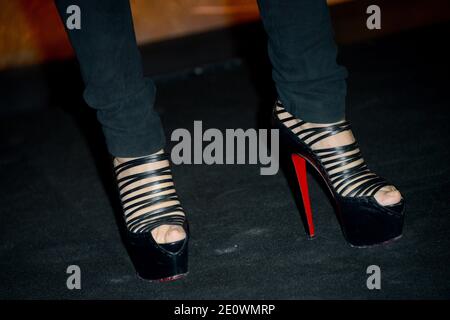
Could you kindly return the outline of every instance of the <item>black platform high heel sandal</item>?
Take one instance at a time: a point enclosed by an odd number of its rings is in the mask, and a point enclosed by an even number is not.
[[[135,159],[119,164],[114,168],[123,209],[126,226],[126,244],[132,261],[139,277],[145,280],[156,281],[171,281],[181,278],[188,273],[188,242],[189,234],[188,223],[178,199],[172,180],[170,167],[166,166],[156,169],[128,175],[119,178],[120,173],[128,169],[147,163],[154,163],[164,160],[168,160],[168,156],[164,153],[160,153]],[[187,236],[182,240],[171,243],[160,244],[155,241],[151,233],[152,230],[161,225],[178,225],[183,227]],[[134,216],[135,213],[158,204],[164,204],[170,201],[175,203]],[[144,179],[150,179],[150,182],[146,182],[139,185],[132,185]],[[125,191],[126,186],[130,187]]]
[[[275,105],[273,115],[274,126],[280,131],[280,139],[291,155],[301,192],[306,217],[307,227],[310,238],[315,235],[308,189],[306,170],[306,163],[310,164],[324,180],[334,200],[338,218],[346,240],[353,246],[362,247],[375,245],[392,241],[401,237],[404,217],[404,200],[389,206],[383,206],[378,203],[374,196],[376,192],[385,186],[391,185],[382,178],[371,172],[362,160],[362,155],[356,142],[347,145],[331,148],[313,150],[312,146],[323,139],[351,129],[350,125],[346,120],[329,126],[303,129],[300,127],[307,122],[297,119],[286,111],[279,100]],[[356,165],[349,166],[345,169],[338,170],[358,160],[362,162]],[[301,121],[289,126],[285,124],[293,120]],[[293,129],[297,129],[295,134]]]

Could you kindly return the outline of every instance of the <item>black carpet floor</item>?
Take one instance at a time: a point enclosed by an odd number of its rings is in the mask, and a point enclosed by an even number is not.
[[[1,93],[0,150],[0,299],[331,299],[389,299],[450,298],[449,246],[450,214],[449,89],[450,49],[444,46],[450,26],[442,25],[343,47],[340,52],[340,60],[349,70],[348,115],[367,161],[375,171],[396,184],[406,198],[407,212],[403,238],[389,245],[365,249],[351,248],[345,241],[324,189],[310,176],[312,202],[318,238],[308,241],[287,177],[291,172],[287,165],[275,176],[260,176],[258,165],[181,165],[173,167],[178,192],[191,222],[190,273],[186,279],[172,283],[154,284],[137,279],[121,239],[117,222],[119,213],[107,155],[93,114],[81,101],[79,75],[74,62],[64,62],[45,70],[40,67],[7,71],[0,74]],[[264,128],[274,94],[265,56],[257,52],[247,52],[240,57],[221,63],[209,63],[207,67],[158,77],[157,109],[161,112],[167,135],[177,128],[192,129],[194,120],[203,120],[203,128]],[[81,269],[81,290],[67,290],[66,285],[68,265],[78,265]],[[368,290],[366,268],[377,264],[381,270],[381,290]],[[148,50],[144,50],[144,63],[147,71],[154,63]]]

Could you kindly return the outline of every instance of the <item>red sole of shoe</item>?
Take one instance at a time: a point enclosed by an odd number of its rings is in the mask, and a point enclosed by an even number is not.
[[[296,154],[292,154],[291,157],[296,173],[297,178],[299,185],[303,203],[308,228],[309,238],[312,239],[315,237],[315,233],[314,226],[312,218],[312,214],[309,193],[306,170],[306,160],[300,156]]]

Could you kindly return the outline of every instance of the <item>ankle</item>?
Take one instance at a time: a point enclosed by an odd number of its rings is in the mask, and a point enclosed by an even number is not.
[[[156,152],[155,153],[140,157],[114,157],[113,160],[114,166],[116,166],[129,161],[141,158],[148,156],[157,154],[161,154],[164,153],[164,149],[162,149]]]
[[[335,121],[329,122],[315,122],[309,121],[298,115],[294,115],[294,114],[288,111],[283,107],[277,105],[276,110],[280,112],[282,112],[278,115],[281,121],[283,118],[290,117],[294,117],[296,120],[296,122],[301,122],[305,123],[302,125],[305,129],[307,128],[322,127],[334,125],[339,124],[345,121],[346,121],[345,116],[342,117],[342,118]],[[281,117],[279,116],[282,115]]]
[[[325,123],[307,122],[304,120],[302,121],[305,121],[304,128],[311,128],[322,127],[326,127],[343,123],[343,122],[347,120],[344,119],[342,119],[335,122]],[[299,119],[300,121],[302,120],[300,119]]]

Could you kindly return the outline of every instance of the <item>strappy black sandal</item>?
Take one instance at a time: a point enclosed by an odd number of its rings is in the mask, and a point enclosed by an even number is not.
[[[171,175],[170,167],[166,166],[155,170],[151,170],[118,178],[119,174],[128,169],[147,163],[153,163],[169,159],[165,153],[161,153],[139,158],[122,163],[115,167],[115,172],[126,224],[126,242],[130,256],[139,277],[145,280],[158,281],[171,281],[181,278],[188,273],[188,240],[189,236],[188,223],[178,199],[171,176],[144,183],[125,191],[126,187],[143,179],[160,177]],[[187,236],[182,240],[171,243],[160,244],[155,241],[151,233],[152,230],[162,225],[178,225],[183,227]],[[130,218],[134,213],[157,204],[167,203],[169,201],[175,201],[179,204],[165,206],[158,209],[153,209],[134,217]],[[163,187],[156,187],[167,183],[171,185]],[[151,187],[151,191],[140,191]]]
[[[306,161],[314,168],[324,180],[334,200],[338,218],[346,240],[353,246],[362,247],[390,242],[401,237],[404,218],[404,199],[394,205],[383,206],[378,203],[374,196],[378,190],[391,184],[382,178],[371,172],[364,162],[342,170],[336,170],[363,158],[356,142],[343,146],[331,148],[312,150],[312,146],[323,139],[351,129],[350,125],[346,120],[330,126],[300,129],[307,122],[301,121],[288,127],[286,123],[292,120],[298,120],[284,109],[283,105],[279,101],[274,105],[273,120],[275,128],[279,129],[281,141],[290,153],[300,188],[305,212],[308,232],[311,238],[315,235],[308,189],[306,170]],[[295,128],[300,128],[297,133],[292,132]],[[279,118],[283,113],[285,117]],[[328,173],[335,170],[332,174]]]

